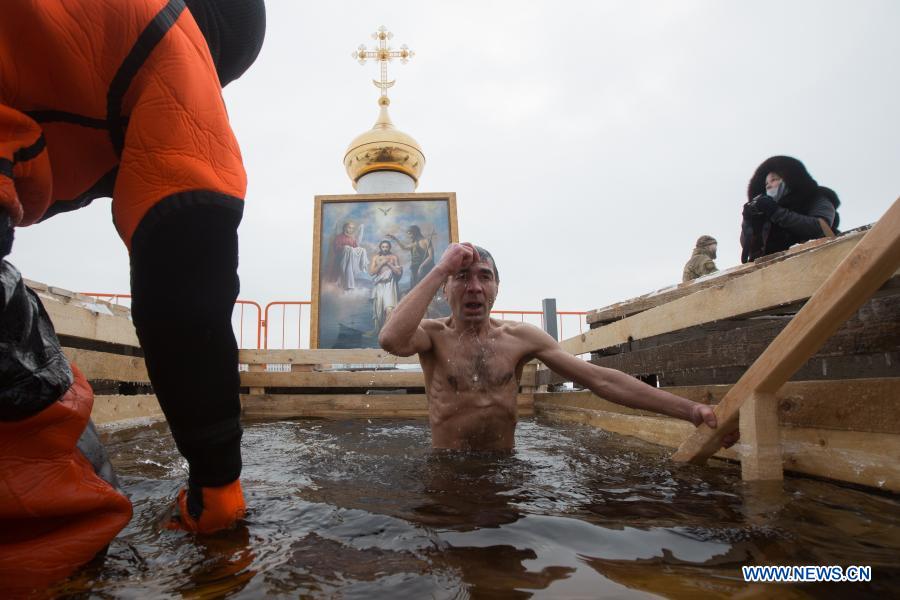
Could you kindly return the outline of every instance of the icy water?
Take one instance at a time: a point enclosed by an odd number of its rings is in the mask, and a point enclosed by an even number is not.
[[[737,466],[705,468],[673,465],[662,448],[579,425],[527,420],[519,424],[514,455],[450,455],[431,452],[427,422],[415,420],[303,420],[246,424],[243,484],[251,510],[237,530],[203,538],[158,529],[156,523],[187,473],[164,424],[104,432],[110,454],[136,510],[133,520],[100,558],[48,594],[56,597],[195,598],[325,597],[352,598],[638,598],[655,597],[834,598],[897,597],[900,593],[900,499],[807,479],[790,479],[776,491],[741,483]],[[749,585],[742,581],[740,566],[749,564],[870,565],[872,584],[841,583]]]

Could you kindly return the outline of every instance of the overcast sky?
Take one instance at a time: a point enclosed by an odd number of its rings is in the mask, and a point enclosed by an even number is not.
[[[306,2],[267,0],[268,30],[262,53],[250,71],[224,91],[250,180],[241,234],[241,297],[258,301],[309,299],[314,195],[354,193],[341,163],[349,141],[375,123],[377,63],[360,66],[349,55],[382,23],[394,33],[394,48],[406,42],[417,54],[409,64],[391,63],[391,116],[396,126],[419,141],[427,161],[417,192],[456,192],[461,239],[490,248],[502,273],[498,308],[539,309],[542,297],[557,297],[560,310],[589,310],[676,283],[699,234],[718,237],[720,269],[738,264],[740,211],[751,172],[770,154],[788,154],[801,159],[820,184],[834,188],[842,199],[841,226],[845,229],[875,221],[900,193],[900,1],[615,1],[567,2],[479,1]],[[11,259],[28,278],[78,291],[128,293],[128,256],[111,223],[109,200],[97,200],[89,207],[20,231]]]

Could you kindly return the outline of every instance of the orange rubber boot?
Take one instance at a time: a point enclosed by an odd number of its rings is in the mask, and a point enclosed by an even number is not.
[[[222,487],[196,487],[189,484],[189,488],[180,490],[176,501],[175,512],[165,526],[167,529],[180,530],[204,534],[213,533],[231,527],[246,514],[246,506],[239,479]]]

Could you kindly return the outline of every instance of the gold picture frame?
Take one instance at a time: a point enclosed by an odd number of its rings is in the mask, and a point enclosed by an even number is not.
[[[455,193],[424,193],[315,195],[312,265],[310,348],[377,348],[377,334],[389,309],[380,308],[402,297],[436,263],[446,246],[459,240]],[[383,258],[389,258],[399,276],[382,270],[389,281],[375,282],[382,274],[372,275],[371,270]],[[429,308],[429,316],[448,316],[449,308],[438,293]]]

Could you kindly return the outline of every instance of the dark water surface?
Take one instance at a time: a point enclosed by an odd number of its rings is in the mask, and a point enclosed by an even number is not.
[[[512,598],[781,597],[785,598],[898,597],[900,593],[900,499],[812,480],[792,478],[774,490],[741,483],[738,466],[706,468],[674,465],[663,448],[578,425],[526,420],[519,424],[514,455],[448,455],[431,452],[427,422],[415,420],[301,420],[246,424],[243,483],[251,512],[239,529],[206,538],[158,529],[157,522],[187,474],[164,423],[104,433],[113,462],[135,506],[135,518],[111,545],[108,553],[52,591],[51,595],[74,597],[169,597]],[[749,564],[871,565],[874,579],[870,584],[841,583],[749,585],[742,581],[740,566]]]

